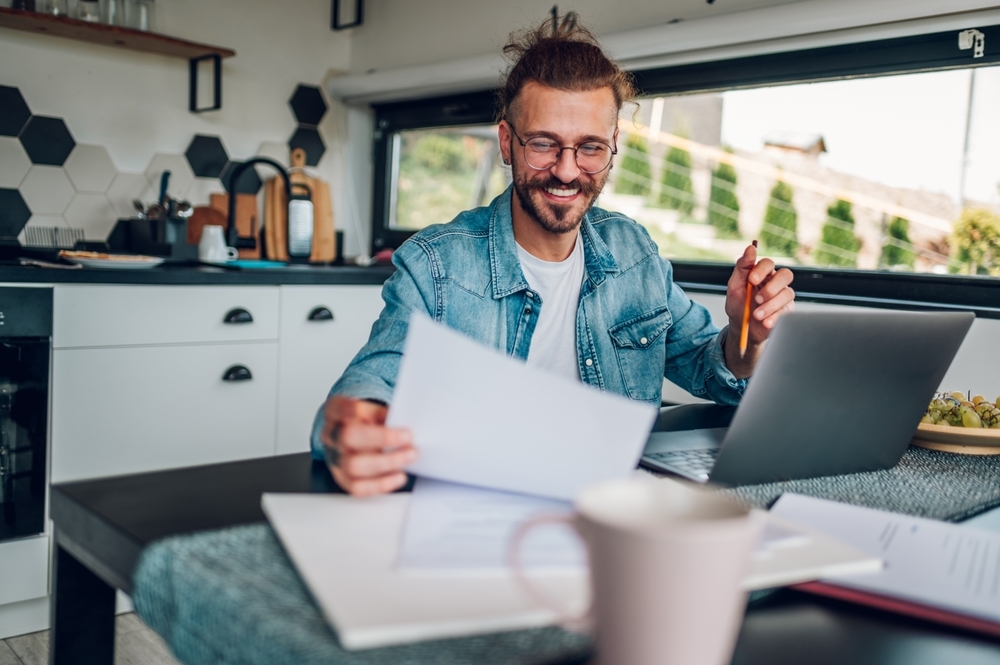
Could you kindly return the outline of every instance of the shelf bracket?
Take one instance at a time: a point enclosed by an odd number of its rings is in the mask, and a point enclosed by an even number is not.
[[[202,56],[191,58],[189,62],[190,69],[189,78],[190,83],[189,106],[189,112],[198,113],[222,109],[221,92],[222,75],[221,68],[221,57],[217,54],[207,54]],[[202,107],[198,105],[198,84],[199,64],[206,60],[211,60],[213,64],[213,105]]]

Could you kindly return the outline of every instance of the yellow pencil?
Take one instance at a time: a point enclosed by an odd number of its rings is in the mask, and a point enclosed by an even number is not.
[[[739,346],[740,357],[743,358],[747,349],[753,289],[748,277],[746,292],[745,305],[743,316],[740,339],[740,348]],[[755,238],[752,243],[755,249],[758,245],[758,242]]]

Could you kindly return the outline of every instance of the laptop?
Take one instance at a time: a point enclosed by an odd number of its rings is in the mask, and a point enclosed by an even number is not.
[[[668,432],[652,432],[639,464],[657,471],[668,471],[696,481],[733,486],[887,469],[900,460],[975,317],[969,312],[929,313],[869,310],[844,312],[793,312],[780,318],[728,427],[702,427]]]

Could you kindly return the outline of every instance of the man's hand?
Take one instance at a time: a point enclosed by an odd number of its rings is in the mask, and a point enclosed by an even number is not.
[[[412,445],[410,433],[406,430],[386,428],[384,424],[388,407],[378,403],[338,396],[328,398],[324,408],[324,423],[321,437],[330,469],[337,484],[348,493],[358,496],[367,496],[391,492],[403,486],[407,480],[403,468],[416,459],[417,451]]]
[[[766,257],[757,262],[757,249],[750,244],[737,262],[728,284],[725,310],[729,320],[729,330],[725,346],[726,364],[737,378],[745,378],[750,376],[770,331],[783,314],[794,309],[794,292],[789,286],[793,278],[792,272],[787,267],[776,271],[774,262]],[[747,350],[744,356],[740,358],[739,347],[748,282],[753,288]]]

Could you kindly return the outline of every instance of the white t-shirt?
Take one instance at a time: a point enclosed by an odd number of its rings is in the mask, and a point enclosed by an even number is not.
[[[575,247],[568,258],[559,262],[544,261],[530,254],[518,244],[517,249],[522,271],[530,287],[541,299],[541,312],[532,337],[526,364],[544,369],[564,377],[579,381],[580,375],[577,351],[577,313],[584,272],[584,258],[581,238],[578,233]]]

